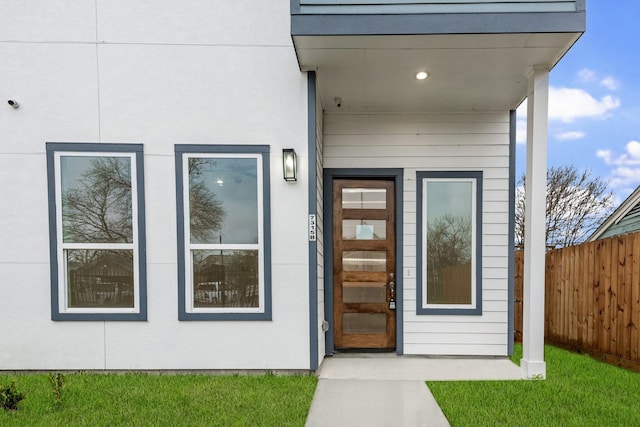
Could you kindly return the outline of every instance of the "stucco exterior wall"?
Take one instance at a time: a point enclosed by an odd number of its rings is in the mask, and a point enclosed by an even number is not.
[[[0,2],[0,76],[0,127],[4,136],[0,151],[0,225],[2,236],[0,251],[0,318],[3,328],[0,350],[0,369],[309,369],[309,309],[307,215],[307,75],[299,71],[289,32],[289,0],[241,0],[232,2],[195,0],[162,2],[106,0],[91,2],[72,0],[64,2]],[[144,146],[146,207],[148,320],[139,322],[51,321],[49,243],[45,142],[138,143]],[[174,144],[261,144],[270,146],[272,291],[273,317],[271,321],[178,321],[175,163]],[[289,185],[282,180],[282,148],[295,148],[298,155],[299,181]],[[19,100],[21,108],[13,110],[5,101],[11,98]]]

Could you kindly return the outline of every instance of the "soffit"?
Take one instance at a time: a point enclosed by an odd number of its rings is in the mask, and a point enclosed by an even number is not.
[[[398,36],[293,36],[301,70],[317,70],[319,92],[325,111],[353,111],[364,112],[405,111],[409,112],[434,111],[514,110],[527,94],[527,74],[533,66],[542,65],[552,68],[579,37],[581,33],[537,33],[531,34],[434,35]],[[427,80],[419,81],[413,77],[416,71],[426,69],[431,74]],[[337,97],[342,98],[342,106],[338,109],[333,101]]]

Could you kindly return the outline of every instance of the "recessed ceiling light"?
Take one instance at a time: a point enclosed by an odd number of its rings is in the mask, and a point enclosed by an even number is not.
[[[415,74],[415,78],[419,80],[425,80],[429,75],[430,74],[426,71],[420,71]]]

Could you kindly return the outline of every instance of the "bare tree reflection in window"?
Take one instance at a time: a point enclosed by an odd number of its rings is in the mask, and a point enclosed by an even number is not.
[[[132,218],[132,201],[130,157],[76,157],[67,159],[74,162],[76,168],[86,165],[78,178],[63,172],[63,181],[62,208],[64,241],[78,243],[131,243],[133,239]]]
[[[216,197],[209,187],[211,183],[207,182],[205,171],[210,170],[216,167],[216,162],[214,159],[200,158],[190,158],[188,166],[189,182],[189,197],[191,241],[201,243],[216,243],[214,240],[217,232],[221,229],[226,214],[222,204]]]
[[[133,219],[131,173],[131,157],[77,156],[62,156],[61,163],[63,241],[68,244],[126,244],[124,248],[102,249],[65,249],[68,290],[68,307],[134,307],[134,286],[133,249],[125,247],[133,242]]]
[[[437,218],[428,224],[427,237],[427,304],[471,304],[471,278],[472,228],[471,219],[447,214]]]

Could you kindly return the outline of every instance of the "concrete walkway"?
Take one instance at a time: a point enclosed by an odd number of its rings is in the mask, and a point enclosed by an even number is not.
[[[326,426],[338,427],[343,426],[355,427],[360,426],[389,426],[400,427],[419,426],[442,427],[450,425],[424,382],[430,380],[521,380],[520,368],[505,358],[435,358],[404,356],[398,356],[394,354],[341,354],[325,358],[319,371],[319,381],[306,423],[307,427]]]

